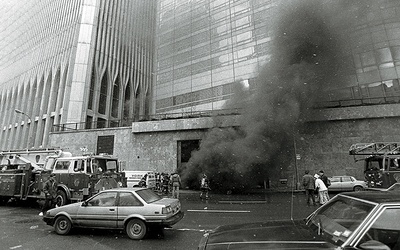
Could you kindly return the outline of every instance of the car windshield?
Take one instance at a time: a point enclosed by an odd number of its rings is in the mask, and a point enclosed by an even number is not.
[[[347,240],[357,227],[358,227],[376,205],[347,197],[341,196],[337,196],[330,203],[323,207],[309,218],[307,224],[315,230],[317,234],[327,238],[327,240],[338,246]]]
[[[151,190],[149,189],[142,189],[144,190],[139,190],[135,192],[147,203],[151,203],[157,201],[161,199],[162,198]]]

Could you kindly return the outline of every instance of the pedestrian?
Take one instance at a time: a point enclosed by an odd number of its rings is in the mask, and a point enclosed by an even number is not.
[[[57,192],[57,186],[58,184],[55,178],[56,175],[53,173],[51,174],[50,174],[49,178],[44,184],[43,191],[45,195],[45,202],[42,208],[42,211],[38,214],[41,216],[43,216],[46,211],[56,206],[56,200],[55,200]]]
[[[181,179],[178,173],[176,172],[174,173],[173,173],[171,177],[172,187],[172,197],[178,199],[179,199],[179,191],[181,184]]]
[[[329,201],[329,192],[328,194],[329,187],[331,184],[329,178],[325,175],[323,170],[320,170],[318,174],[323,182],[324,182],[325,186],[327,187],[326,194],[328,198]]]
[[[200,188],[201,190],[200,197],[202,200],[204,194],[206,200],[207,199],[209,198],[208,193],[210,189],[209,185],[209,181],[206,175],[204,173],[203,175],[200,182]]]
[[[308,170],[306,170],[304,175],[302,179],[302,183],[305,190],[306,196],[306,201],[308,206],[311,205],[310,202],[311,204],[310,200],[312,200],[312,205],[316,205],[314,193],[315,187],[315,182],[314,178],[311,174],[310,175]]]
[[[163,193],[167,195],[168,195],[169,191],[169,181],[170,179],[168,173],[165,173],[163,176],[163,184],[162,182],[163,188],[162,186],[163,190]]]
[[[321,179],[324,183],[327,188],[330,186],[330,182],[329,178],[325,175],[323,170],[320,170],[318,174],[319,175]]]
[[[316,174],[314,175],[315,181],[315,186],[318,191],[318,196],[320,205],[322,205],[326,203],[329,199],[327,188],[322,180],[318,174]]]

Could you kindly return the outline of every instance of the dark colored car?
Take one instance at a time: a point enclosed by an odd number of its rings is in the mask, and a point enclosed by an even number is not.
[[[395,189],[391,191],[373,191],[342,193],[337,195],[327,203],[319,208],[304,220],[273,221],[267,222],[221,226],[212,231],[205,234],[201,240],[198,249],[202,250],[237,249],[359,249],[381,249],[400,250],[400,191]]]
[[[49,225],[54,226],[56,233],[62,235],[68,234],[72,227],[96,228],[111,229],[123,229],[131,239],[142,239],[146,234],[148,227],[157,227],[161,228],[173,225],[183,218],[180,201],[178,199],[162,198],[149,189],[143,188],[118,188],[103,191],[85,201],[67,205],[48,210],[42,219]]]

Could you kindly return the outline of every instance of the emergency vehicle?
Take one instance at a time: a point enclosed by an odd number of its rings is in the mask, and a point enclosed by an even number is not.
[[[90,155],[72,156],[72,154],[59,149],[31,149],[29,150],[22,150],[6,151],[0,152],[0,202],[8,201],[11,198],[23,200],[30,199],[44,199],[43,187],[44,183],[49,177],[51,173],[55,174],[58,183],[57,190],[57,205],[61,206],[71,202],[83,200],[102,190],[118,187],[126,187],[126,179],[124,173],[120,172],[118,159],[108,155]]]
[[[400,168],[399,164],[400,158],[400,142],[375,142],[371,143],[357,143],[350,146],[349,154],[353,156],[355,161],[364,161],[364,173],[365,179],[369,188],[388,188],[394,184],[400,182]]]

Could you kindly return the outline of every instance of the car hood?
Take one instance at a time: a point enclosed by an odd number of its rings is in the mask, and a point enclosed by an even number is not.
[[[48,210],[48,212],[47,214],[51,216],[54,216],[60,212],[66,212],[70,214],[75,214],[79,208],[82,204],[84,202],[77,202],[79,203],[74,203],[70,204],[55,208]]]
[[[276,221],[261,223],[255,223],[235,225],[229,225],[218,227],[208,235],[207,244],[207,249],[254,249],[333,249],[337,247],[327,242],[306,226],[304,221],[300,220],[290,221]]]

